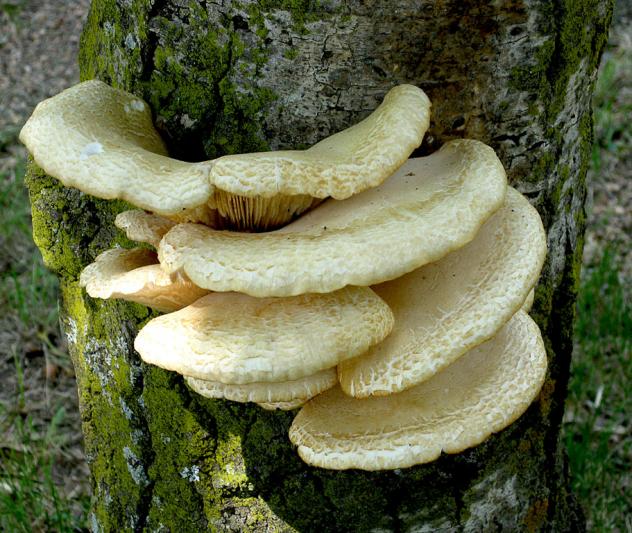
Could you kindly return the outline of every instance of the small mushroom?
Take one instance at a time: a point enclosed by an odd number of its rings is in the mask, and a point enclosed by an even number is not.
[[[207,203],[214,190],[209,181],[211,162],[188,163],[169,158],[163,142],[154,128],[149,105],[127,92],[113,88],[96,79],[78,84],[39,104],[21,131],[20,139],[32,154],[37,164],[64,184],[100,198],[125,200],[143,209],[180,220],[206,222],[210,215]]]
[[[229,384],[293,381],[335,366],[342,360],[358,355],[386,337],[392,328],[393,318],[389,307],[367,287],[349,287],[332,293],[322,294],[309,294],[288,298],[254,298],[240,293],[216,293],[207,295],[181,311],[156,318],[147,323],[136,337],[135,347],[145,362],[192,377]]]
[[[402,277],[373,287],[393,310],[395,323],[392,333],[381,343],[372,347],[367,354],[341,362],[338,368],[341,386],[345,393],[358,397],[388,394],[404,390],[428,379],[475,346],[492,337],[523,304],[537,279],[546,254],[546,237],[538,213],[518,191],[509,187],[504,205],[483,226],[471,242],[436,262],[424,266]]]
[[[435,460],[442,453],[457,453],[476,445],[513,422],[524,412],[537,395],[544,381],[547,365],[545,348],[537,324],[526,314],[520,310],[492,339],[472,350],[429,380],[401,393],[365,399],[356,399],[345,395],[339,387],[327,391],[308,402],[297,415],[290,429],[290,439],[298,448],[299,456],[310,465],[332,469],[356,468],[366,470],[398,469]]]
[[[270,233],[252,234],[216,231],[201,225],[180,224],[166,234],[159,245],[159,261],[168,272],[183,271],[199,286],[216,291],[239,291],[256,297],[288,296],[311,292],[331,292],[347,285],[367,286],[398,277],[425,264],[436,260],[470,241],[484,222],[503,204],[506,190],[506,177],[502,165],[492,149],[477,140],[450,141],[432,156],[410,160],[382,185],[342,201],[330,200],[282,229]]]
[[[129,210],[118,214],[115,219],[115,226],[125,232],[126,236],[131,240],[149,244],[157,248],[163,236],[177,224],[174,221],[163,216],[148,213],[142,210]]]
[[[185,376],[186,383],[197,393],[207,398],[223,398],[234,401],[241,402],[267,403],[274,404],[287,402],[293,405],[297,402],[304,403],[311,398],[334,386],[337,382],[335,368],[330,368],[296,380],[280,382],[262,382],[242,384],[225,384],[221,382],[202,380]]]
[[[210,177],[211,183],[217,188],[213,203],[223,217],[227,217],[235,228],[272,228],[285,223],[326,197],[342,200],[381,183],[403,164],[415,148],[419,146],[429,125],[430,101],[422,90],[412,85],[400,85],[390,90],[379,107],[363,121],[323,140],[306,150],[283,151],[228,155],[215,160]]]
[[[90,296],[103,299],[118,298],[142,304],[162,312],[171,312],[187,306],[210,292],[196,286],[180,274],[172,275],[166,274],[157,262],[156,253],[150,250],[138,248],[136,249],[113,249],[105,251],[83,270],[80,277],[80,285],[85,288]]]

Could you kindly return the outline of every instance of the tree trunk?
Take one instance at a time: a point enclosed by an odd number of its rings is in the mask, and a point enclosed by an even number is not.
[[[585,177],[591,149],[590,96],[611,13],[612,1],[583,0],[525,1],[443,0],[264,0],[94,0],[81,42],[80,64],[83,79],[98,78],[143,97],[153,108],[155,121],[175,157],[194,161],[233,152],[306,146],[359,120],[375,108],[390,86],[406,82],[423,87],[433,102],[433,123],[420,152],[429,152],[455,136],[479,139],[493,146],[503,161],[510,180],[539,210],[548,234],[549,251],[532,313],[542,329],[549,355],[549,373],[539,398],[517,422],[474,449],[421,466],[388,472],[330,471],[308,467],[298,458],[286,435],[294,414],[264,411],[254,405],[204,399],[189,391],[179,375],[143,364],[131,346],[138,328],[153,315],[142,305],[90,299],[77,285],[78,272],[100,252],[117,243],[130,246],[113,227],[113,217],[125,204],[98,200],[62,186],[31,163],[27,179],[33,206],[34,237],[47,263],[61,277],[65,329],[77,375],[86,452],[93,476],[94,504],[90,520],[93,531],[149,530],[154,531],[485,531],[582,530],[583,520],[570,494],[559,436],[572,347],[572,327],[584,228]]]

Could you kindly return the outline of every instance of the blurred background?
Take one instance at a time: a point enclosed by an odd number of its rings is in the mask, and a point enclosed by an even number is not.
[[[84,457],[73,371],[59,327],[56,278],[46,270],[31,238],[29,199],[23,184],[27,153],[17,140],[19,130],[38,102],[78,82],[76,58],[80,33],[90,0],[0,0],[0,531],[84,531],[90,499],[89,473]],[[632,394],[628,394],[632,375],[632,29],[632,0],[619,0],[616,8],[609,44],[603,58],[594,96],[595,132],[589,181],[588,221],[571,378],[563,432],[569,458],[573,488],[584,507],[590,531],[632,531]]]

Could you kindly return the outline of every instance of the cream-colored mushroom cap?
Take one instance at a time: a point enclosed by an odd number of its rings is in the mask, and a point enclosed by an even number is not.
[[[343,199],[381,183],[405,162],[414,149],[420,145],[429,124],[430,101],[422,90],[412,85],[401,85],[392,89],[378,108],[363,121],[339,133],[332,135],[306,150],[284,151],[229,155],[217,158],[211,172],[211,181],[218,189],[238,195],[270,197],[278,195],[307,195],[318,198],[332,197],[338,199]]]
[[[485,223],[472,242],[435,262],[424,266],[400,278],[372,287],[394,311],[395,323],[393,331],[383,342],[371,348],[367,354],[342,362],[338,368],[341,387],[346,393],[356,397],[391,394],[421,383],[444,368],[470,349],[492,337],[524,303],[540,272],[546,253],[545,233],[538,213],[518,191],[509,187],[504,205]]]
[[[332,387],[337,383],[335,368],[330,368],[296,380],[280,382],[264,382],[250,383],[238,385],[198,379],[185,376],[186,383],[197,393],[207,398],[220,398],[240,402],[271,403],[269,404],[284,403],[291,403],[295,408],[297,400],[302,403]]]
[[[298,399],[285,402],[257,402],[258,405],[264,409],[272,411],[275,410],[293,410],[298,408],[305,404],[307,400]]]
[[[85,288],[90,296],[103,299],[118,298],[139,303],[163,312],[171,312],[187,306],[208,293],[209,291],[198,287],[181,275],[169,275],[159,266],[155,252],[145,249],[111,249],[100,254],[95,261],[84,269],[80,277],[80,285]]]
[[[477,444],[509,425],[523,413],[538,394],[546,374],[546,353],[538,327],[528,315],[520,310],[494,338],[475,348],[429,380],[403,392],[387,396],[357,399],[345,395],[338,386],[310,400],[301,410],[290,428],[290,439],[295,444],[302,459],[311,465],[332,469],[357,468],[367,470],[397,469],[435,460],[442,453],[457,453]]]
[[[379,107],[363,121],[323,140],[306,150],[282,151],[229,155],[221,157],[214,162],[210,179],[217,189],[212,204],[239,228],[255,227],[261,229],[277,227],[318,203],[318,199],[329,197],[343,199],[380,184],[405,162],[415,148],[419,146],[429,125],[430,101],[422,90],[412,85],[400,85],[390,90]]]
[[[145,362],[192,377],[231,384],[290,381],[296,380],[334,366],[344,359],[358,355],[385,337],[392,330],[393,320],[389,307],[367,287],[350,287],[332,293],[322,294],[309,294],[288,298],[254,298],[240,293],[217,293],[208,295],[181,311],[153,319],[139,332],[134,345]]]
[[[438,259],[470,241],[487,218],[503,204],[506,188],[506,179],[503,167],[492,149],[477,140],[450,141],[432,156],[408,160],[385,184],[342,201],[329,200],[300,219],[277,231],[257,235],[215,231],[200,225],[180,224],[168,232],[160,243],[159,258],[162,266],[169,272],[184,271],[197,285],[216,291],[237,291],[260,297],[293,295],[311,292],[329,292],[348,285],[366,286],[398,277],[425,264]]]
[[[532,288],[524,302],[521,308],[524,311],[528,313],[531,309],[534,302],[535,296],[535,289]]]
[[[174,221],[162,216],[148,213],[142,210],[129,210],[118,214],[115,219],[115,224],[119,229],[123,230],[128,238],[134,241],[147,243],[157,248],[163,236],[177,224]]]
[[[208,180],[211,163],[186,163],[168,157],[164,144],[153,126],[149,106],[140,99],[124,91],[113,88],[97,80],[90,80],[79,84],[39,104],[21,131],[20,139],[32,154],[37,164],[64,184],[100,198],[110,199],[117,198],[126,200],[138,207],[163,215],[176,215],[205,205],[213,190]]]

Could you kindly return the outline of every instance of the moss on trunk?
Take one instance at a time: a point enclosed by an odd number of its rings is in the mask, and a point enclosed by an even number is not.
[[[308,145],[368,114],[393,83],[410,82],[425,88],[433,101],[433,123],[422,153],[453,137],[470,136],[491,144],[502,158],[512,183],[528,196],[541,213],[549,236],[549,252],[533,313],[542,328],[549,353],[550,371],[541,396],[515,424],[472,450],[422,466],[382,473],[324,471],[302,464],[286,437],[292,413],[271,413],[254,406],[202,398],[190,392],[178,375],[142,364],[131,345],[137,331],[152,315],[144,306],[89,298],[78,286],[78,273],[96,254],[116,244],[131,245],[113,227],[113,215],[127,207],[121,202],[101,201],[63,187],[31,163],[27,179],[33,207],[34,237],[47,263],[61,277],[65,328],[77,376],[86,450],[93,477],[94,503],[90,526],[96,531],[265,531],[578,530],[584,526],[570,497],[558,438],[570,362],[573,313],[581,256],[584,219],[585,176],[591,145],[590,95],[612,8],[611,2],[557,0],[553,3],[517,2],[403,1],[393,10],[391,2],[269,0],[262,2],[228,0],[220,4],[198,0],[94,0],[82,39],[80,60],[82,79],[98,78],[143,97],[152,107],[156,123],[176,157],[197,160],[232,152]]]

